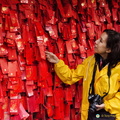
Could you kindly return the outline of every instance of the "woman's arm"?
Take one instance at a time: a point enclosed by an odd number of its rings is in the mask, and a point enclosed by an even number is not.
[[[104,98],[105,110],[111,113],[112,114],[119,114],[120,116],[120,62],[118,65],[115,66],[117,67],[113,68],[112,72],[111,70],[111,80],[110,78],[111,82],[111,89],[110,87],[111,94],[113,91],[114,95],[113,97],[113,94],[111,99],[107,99],[107,95],[105,99]]]
[[[65,65],[64,61],[60,60],[59,62],[54,65],[54,68],[56,73],[61,80],[65,83],[70,85],[73,84],[78,81],[82,78],[83,78],[85,70],[85,66],[84,61],[82,64],[78,65],[76,69],[70,69],[69,66]]]
[[[49,62],[54,63],[54,68],[56,73],[61,80],[65,83],[70,85],[78,81],[82,78],[83,78],[85,70],[85,62],[86,64],[85,60],[86,61],[85,59],[84,62],[82,64],[78,65],[76,69],[70,69],[68,65],[65,65],[64,61],[60,60],[59,60],[57,56],[51,52],[46,51],[46,57]]]
[[[112,114],[120,114],[120,92],[117,92],[113,98],[109,100],[105,100],[104,102],[105,106],[105,110],[111,113]]]

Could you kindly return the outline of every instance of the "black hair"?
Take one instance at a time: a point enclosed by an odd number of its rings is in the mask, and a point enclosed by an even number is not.
[[[107,42],[106,47],[111,49],[111,51],[112,52],[108,53],[107,59],[105,60],[107,65],[107,63],[109,63],[108,66],[108,70],[107,73],[109,78],[111,74],[111,69],[115,67],[116,66],[119,61],[120,63],[120,33],[115,31],[116,30],[106,29],[102,32],[105,32],[106,33],[108,37],[107,38]],[[100,61],[101,56],[99,54],[95,53],[95,58],[97,63],[101,62]]]
[[[117,32],[117,31],[109,29],[106,29],[102,32],[104,32],[108,35],[107,40],[107,42],[106,47],[111,49],[111,51],[109,54],[108,52],[107,61],[109,64],[108,65],[108,69],[107,74],[110,79],[111,71],[111,69],[115,67],[116,66],[119,61],[120,63],[120,33]]]
[[[112,52],[108,53],[107,60],[109,64],[109,67],[112,68],[116,66],[119,61],[120,63],[120,33],[119,33],[114,30],[108,29],[106,29],[102,32],[104,32],[108,35],[107,40],[107,46],[106,47],[111,49],[111,51]]]

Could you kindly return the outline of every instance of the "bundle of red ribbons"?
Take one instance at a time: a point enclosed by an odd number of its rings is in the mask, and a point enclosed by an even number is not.
[[[120,32],[120,0],[54,0],[0,0],[0,67],[0,120],[43,120],[80,120],[80,108],[82,97],[82,80],[71,86],[63,84],[61,81],[56,75],[54,71],[53,65],[46,60],[45,51],[49,51],[55,53],[60,59],[64,60],[67,65],[71,68],[75,68],[79,64],[87,57],[94,54],[93,45],[94,47],[94,41],[100,37],[101,32],[105,29],[113,29]]]

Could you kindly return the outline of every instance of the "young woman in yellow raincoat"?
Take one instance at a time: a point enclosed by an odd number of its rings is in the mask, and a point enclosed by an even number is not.
[[[76,69],[71,69],[66,65],[65,64],[63,60],[59,60],[57,56],[54,54],[50,52],[46,51],[46,56],[49,62],[54,63],[54,68],[56,73],[61,80],[65,83],[71,85],[83,78],[83,88],[81,114],[81,120],[92,120],[94,119],[90,117],[92,116],[93,117],[94,116],[99,118],[99,112],[103,110],[115,115],[115,120],[120,120],[120,33],[117,32],[113,30],[105,29],[107,30],[104,30],[99,39],[95,41],[94,51],[95,53],[94,55],[89,57],[84,60],[82,64],[78,65]],[[91,103],[88,99],[93,94],[91,94],[93,91],[94,89],[94,95],[99,95],[97,96],[103,97],[102,102],[103,103],[95,104],[95,105]],[[91,105],[94,112],[93,113],[89,112]],[[109,118],[110,115],[108,115],[108,119],[113,120]],[[102,66],[101,64],[102,61]],[[91,101],[94,102],[96,101]]]

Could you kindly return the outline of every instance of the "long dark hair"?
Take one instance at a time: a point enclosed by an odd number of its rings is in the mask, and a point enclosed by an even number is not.
[[[115,67],[116,66],[119,61],[120,63],[120,33],[117,32],[113,30],[110,29],[106,29],[102,32],[104,32],[108,35],[107,39],[107,43],[106,47],[111,49],[111,50],[110,54],[109,52],[106,60],[106,63],[110,63],[108,65],[108,72],[107,73],[110,78],[111,73],[111,69]],[[97,61],[99,64],[100,56],[99,54],[95,54],[96,63]]]
[[[108,35],[107,40],[107,46],[106,47],[111,49],[111,51],[109,54],[108,52],[107,61],[109,64],[108,65],[108,69],[107,74],[109,78],[111,74],[111,69],[115,67],[116,66],[119,61],[120,63],[120,33],[117,32],[113,30],[109,29],[106,29],[102,32],[104,32]]]
[[[112,68],[116,66],[119,61],[120,63],[120,33],[117,32],[113,30],[109,29],[106,29],[102,32],[104,32],[108,35],[107,40],[107,46],[105,46],[111,49],[111,52],[109,53],[108,54],[107,60],[109,64],[109,67]]]

